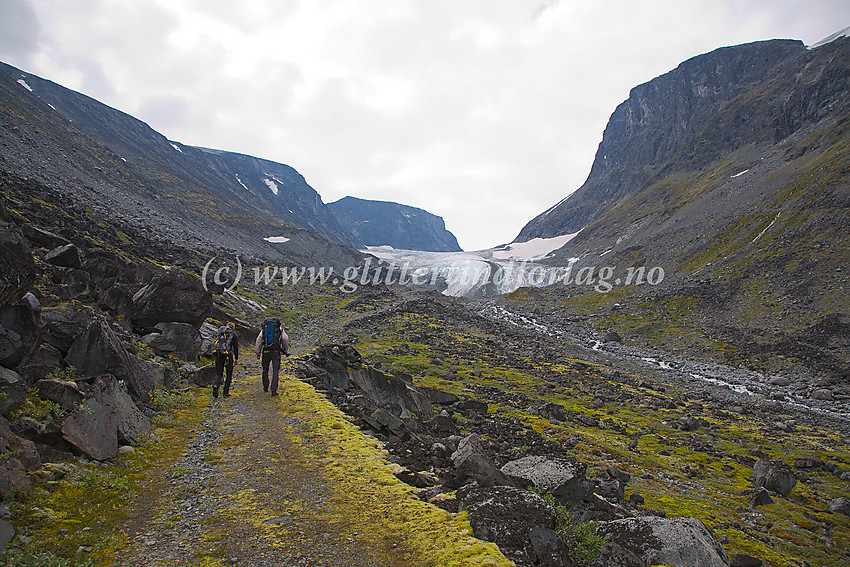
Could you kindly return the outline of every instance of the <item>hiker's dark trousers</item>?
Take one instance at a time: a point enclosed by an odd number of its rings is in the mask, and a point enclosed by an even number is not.
[[[281,360],[281,351],[263,351],[261,363],[262,365],[262,381],[264,391],[271,391],[272,394],[276,394],[278,390],[279,380],[279,375]],[[272,372],[271,383],[269,379],[269,366],[271,362]]]
[[[222,355],[224,354],[216,354],[215,366],[216,372],[214,387],[217,388],[221,385],[224,372],[226,369],[226,377],[224,381],[223,394],[228,396],[231,385],[234,359],[232,354]]]

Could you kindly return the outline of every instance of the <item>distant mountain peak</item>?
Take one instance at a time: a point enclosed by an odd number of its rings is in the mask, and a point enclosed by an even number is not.
[[[390,246],[397,249],[417,250],[437,252],[453,252],[461,250],[454,235],[448,231],[442,218],[422,209],[389,201],[369,200],[348,196],[327,205],[341,225],[351,233],[359,241],[368,246]]]

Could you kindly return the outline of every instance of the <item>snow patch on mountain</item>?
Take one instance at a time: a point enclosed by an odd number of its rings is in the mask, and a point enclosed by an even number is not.
[[[264,183],[265,183],[274,194],[277,195],[279,190],[278,186],[274,179],[267,178],[263,178]]]

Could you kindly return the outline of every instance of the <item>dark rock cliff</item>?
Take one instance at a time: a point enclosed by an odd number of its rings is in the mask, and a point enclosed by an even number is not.
[[[347,197],[327,205],[342,225],[364,244],[377,246],[388,245],[398,249],[404,249],[443,252],[461,251],[454,235],[446,229],[442,218],[421,209],[391,202],[366,200],[353,197]]]
[[[811,117],[813,108],[823,108],[821,98],[828,98],[831,87],[812,89],[804,85],[782,85],[792,88],[786,103],[778,97],[763,98],[780,83],[786,83],[805,71],[814,56],[799,40],[773,40],[717,49],[684,62],[675,69],[646,83],[633,88],[628,99],[619,105],[610,118],[587,180],[575,193],[529,222],[515,240],[524,241],[537,237],[550,237],[578,231],[598,217],[602,211],[615,205],[627,195],[641,188],[663,169],[698,169],[716,158],[745,144],[766,139],[772,141],[786,136]],[[749,105],[736,104],[743,95],[756,95]]]

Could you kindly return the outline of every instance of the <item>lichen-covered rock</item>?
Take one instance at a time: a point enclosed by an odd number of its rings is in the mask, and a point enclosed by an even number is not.
[[[555,526],[556,511],[541,496],[533,492],[509,486],[493,486],[458,491],[459,509],[467,512],[474,534],[477,538],[496,543],[505,554],[514,558],[518,555],[524,556],[527,547],[533,547],[531,539],[532,531],[536,529],[553,530]],[[547,546],[538,541],[538,548],[543,549]]]
[[[646,565],[667,565],[673,567],[729,567],[728,559],[721,545],[700,520],[688,517],[664,518],[652,516],[646,516],[609,521],[600,523],[597,532],[608,538],[609,542],[614,543],[631,552],[644,561]]]
[[[563,503],[578,503],[584,500],[588,495],[591,487],[585,476],[587,465],[583,463],[573,462],[563,459],[540,456],[527,456],[507,463],[501,468],[501,472],[515,482],[534,486],[544,493],[551,493]]]

